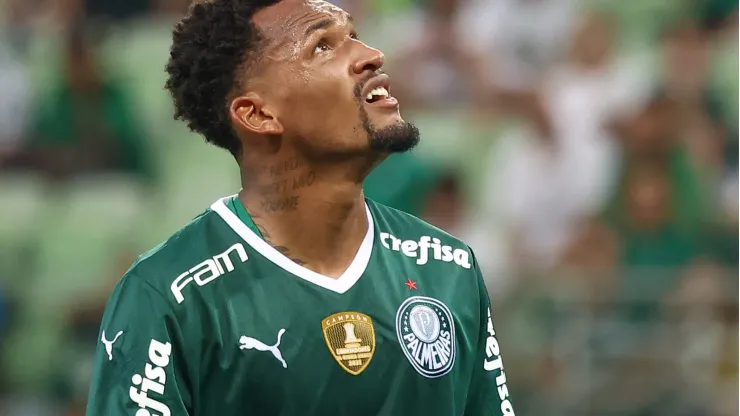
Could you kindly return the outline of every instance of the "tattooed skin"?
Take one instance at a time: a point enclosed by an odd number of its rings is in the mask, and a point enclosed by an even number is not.
[[[289,158],[265,167],[261,176],[262,182],[255,184],[259,197],[259,206],[253,209],[259,213],[249,212],[258,229],[262,234],[264,240],[279,252],[299,265],[305,265],[307,262],[292,255],[287,247],[275,242],[264,225],[268,222],[261,215],[277,214],[298,211],[301,202],[300,191],[311,186],[315,183],[317,176],[315,171],[308,169],[296,158]]]

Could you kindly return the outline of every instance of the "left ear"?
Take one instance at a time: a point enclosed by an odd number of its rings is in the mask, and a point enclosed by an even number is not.
[[[284,129],[282,125],[277,119],[274,112],[270,107],[265,104],[265,100],[258,94],[254,92],[249,92],[247,94],[234,98],[230,105],[230,116],[233,123],[248,131],[259,134],[268,135],[279,135],[283,133]]]

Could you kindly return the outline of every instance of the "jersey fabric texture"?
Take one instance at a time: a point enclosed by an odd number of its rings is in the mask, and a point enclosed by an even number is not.
[[[326,415],[513,415],[496,334],[491,320],[489,299],[472,250],[456,238],[410,215],[367,200],[368,230],[352,264],[337,280],[318,274],[293,262],[264,241],[237,198],[223,198],[159,246],[141,256],[119,282],[108,301],[102,321],[87,416],[158,415],[220,416]]]

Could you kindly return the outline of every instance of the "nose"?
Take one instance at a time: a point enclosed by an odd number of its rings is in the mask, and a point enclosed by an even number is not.
[[[384,65],[385,59],[385,55],[379,50],[362,44],[362,52],[356,62],[352,65],[352,69],[355,74],[362,74],[366,71],[376,72]]]

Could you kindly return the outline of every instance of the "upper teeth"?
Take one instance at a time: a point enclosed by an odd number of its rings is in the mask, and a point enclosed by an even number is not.
[[[385,87],[379,87],[374,89],[366,96],[367,101],[368,100],[372,100],[373,96],[388,97],[389,93]]]

